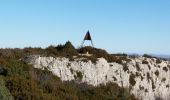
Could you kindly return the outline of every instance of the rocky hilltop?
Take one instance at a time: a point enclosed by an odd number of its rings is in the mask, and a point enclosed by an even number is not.
[[[24,59],[26,63],[31,64],[36,68],[41,69],[47,69],[57,76],[63,81],[69,81],[74,80],[78,82],[90,84],[94,86],[111,82],[116,83],[120,86],[125,88],[129,88],[129,91],[133,94],[140,100],[140,99],[145,100],[153,100],[161,98],[164,100],[169,100],[170,98],[170,62],[168,61],[154,58],[140,57],[130,58],[126,57],[130,60],[125,60],[121,63],[113,62],[108,62],[106,59],[102,58],[98,58],[96,62],[91,62],[93,61],[86,59],[88,58],[76,58],[73,60],[68,59],[70,58],[60,57],[51,57],[39,56],[35,55],[33,56],[29,56]]]

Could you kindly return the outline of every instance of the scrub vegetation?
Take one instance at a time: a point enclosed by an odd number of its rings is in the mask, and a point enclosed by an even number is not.
[[[79,57],[79,53],[83,53],[87,51],[94,54],[92,58],[86,58],[93,60],[97,57],[103,57],[107,59],[107,60],[114,61],[121,63],[122,60],[129,60],[125,57],[127,56],[117,55],[118,56],[109,55],[106,51],[89,47],[75,49],[73,45],[69,41],[65,43],[67,44],[55,46],[50,46],[44,49],[40,48],[32,48],[30,47],[22,49],[14,48],[16,49],[0,49],[0,100],[136,100],[134,96],[129,93],[126,89],[120,87],[116,84],[112,83],[109,83],[105,85],[101,85],[96,87],[91,86],[84,83],[79,83],[75,81],[70,81],[62,82],[59,77],[55,76],[49,71],[47,69],[41,70],[34,68],[30,65],[26,64],[22,59],[30,55],[41,55],[46,56],[63,57],[67,57],[71,59],[74,59],[71,57],[75,56]],[[77,76],[76,76],[80,81],[83,77],[81,72],[77,72]]]

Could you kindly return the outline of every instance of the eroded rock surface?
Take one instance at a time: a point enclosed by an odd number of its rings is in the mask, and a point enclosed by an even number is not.
[[[132,59],[128,62],[124,61],[120,64],[113,62],[114,63],[109,63],[103,58],[98,58],[98,60],[95,64],[90,61],[85,62],[81,60],[84,58],[80,58],[70,62],[68,58],[41,57],[39,56],[30,56],[25,59],[26,62],[33,65],[36,68],[42,69],[46,68],[51,71],[55,75],[56,75],[61,78],[62,81],[74,80],[78,80],[82,82],[96,86],[100,84],[104,84],[108,82],[112,82],[116,83],[120,86],[126,87],[131,89],[130,91],[138,98],[144,100],[154,100],[157,98],[161,98],[165,100],[170,100],[170,63],[169,61],[159,60],[154,58],[150,58],[140,57]]]

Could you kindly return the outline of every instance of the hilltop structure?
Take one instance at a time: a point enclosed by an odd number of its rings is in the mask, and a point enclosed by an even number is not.
[[[82,43],[82,48],[86,40],[87,41],[91,41],[91,44],[93,48],[94,46],[89,30],[88,32],[87,30],[87,32]]]

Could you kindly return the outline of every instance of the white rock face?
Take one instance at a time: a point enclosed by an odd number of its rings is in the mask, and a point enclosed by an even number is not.
[[[119,64],[114,62],[113,63],[109,63],[103,58],[98,58],[98,60],[95,64],[90,61],[86,62],[85,62],[80,59],[78,59],[74,61],[69,61],[69,59],[65,58],[42,57],[38,56],[29,56],[31,57],[27,57],[26,62],[33,65],[36,68],[42,69],[46,68],[51,71],[55,75],[56,75],[61,78],[62,81],[75,80],[81,80],[81,82],[83,82],[96,86],[100,84],[105,84],[108,82],[112,82],[116,83],[120,86],[126,87],[132,89],[130,90],[138,99],[147,100],[154,100],[159,97],[160,97],[164,100],[170,100],[170,62],[168,61],[163,61],[159,62],[159,60],[152,58],[147,58],[141,57],[133,59],[131,57],[131,61],[127,62],[125,60],[123,64]]]

